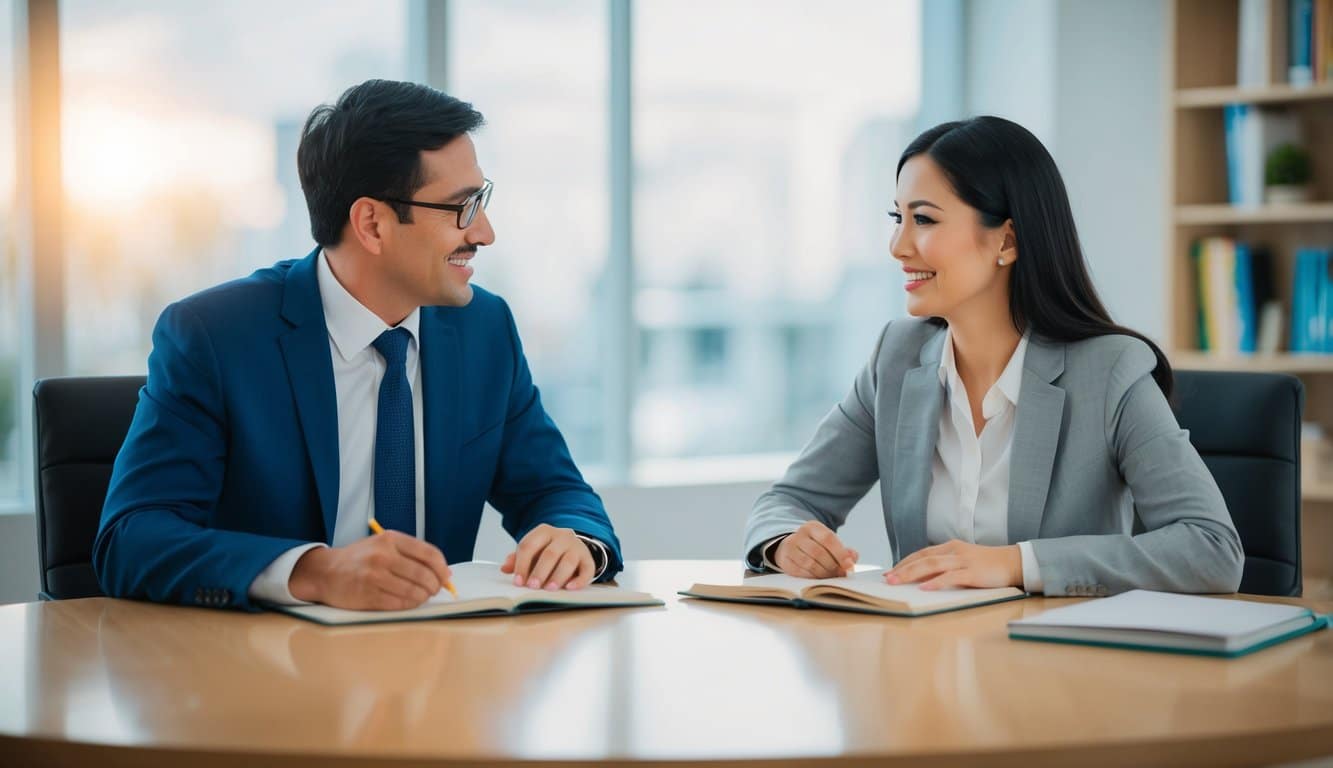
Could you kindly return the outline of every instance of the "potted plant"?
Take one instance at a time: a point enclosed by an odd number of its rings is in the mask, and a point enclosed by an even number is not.
[[[1310,196],[1309,183],[1311,179],[1309,154],[1299,146],[1289,143],[1277,145],[1267,156],[1265,168],[1265,201],[1270,204],[1286,204],[1306,202]]]

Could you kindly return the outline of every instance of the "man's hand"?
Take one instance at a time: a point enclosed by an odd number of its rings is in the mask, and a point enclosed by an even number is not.
[[[562,589],[577,590],[589,584],[595,575],[594,561],[588,546],[573,530],[541,524],[525,535],[514,552],[509,555],[501,566],[502,573],[514,573],[514,585],[556,590]]]
[[[885,574],[885,580],[889,585],[922,581],[921,589],[928,590],[956,587],[986,587],[1023,586],[1022,560],[1019,545],[993,546],[977,545],[955,539],[939,545],[923,548],[906,557]]]
[[[441,551],[433,545],[398,531],[390,530],[339,548],[316,547],[305,552],[297,562],[289,579],[289,589],[295,598],[342,608],[360,610],[400,610],[416,607],[437,593],[450,576],[450,570]]]
[[[812,520],[807,522],[780,542],[774,554],[773,562],[783,572],[792,576],[807,578],[828,578],[845,576],[853,571],[859,555],[856,551],[845,547],[835,533],[821,523]]]

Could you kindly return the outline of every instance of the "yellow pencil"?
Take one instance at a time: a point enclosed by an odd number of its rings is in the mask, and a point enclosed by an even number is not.
[[[373,517],[369,519],[369,526],[374,534],[383,534],[385,530]],[[444,588],[449,591],[456,601],[458,598],[458,594],[450,579],[444,582]]]

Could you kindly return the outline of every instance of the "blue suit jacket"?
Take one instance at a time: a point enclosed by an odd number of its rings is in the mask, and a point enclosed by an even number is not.
[[[190,604],[252,608],[246,590],[259,572],[288,548],[313,541],[332,541],[339,494],[339,456],[336,400],[329,339],[317,283],[316,251],[302,260],[284,262],[177,302],[164,310],[154,330],[148,377],[125,443],[117,457],[92,557],[102,587],[109,595]],[[603,578],[610,578],[623,567],[619,545],[599,497],[584,482],[532,382],[511,313],[501,298],[476,288],[466,308],[422,307],[420,321],[425,471],[425,538],[440,548],[450,563],[471,560],[484,501],[500,511],[504,528],[517,539],[540,523],[569,528],[606,543],[611,559]]]

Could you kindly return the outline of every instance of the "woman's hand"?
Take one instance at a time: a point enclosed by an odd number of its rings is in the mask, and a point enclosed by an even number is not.
[[[783,572],[792,576],[807,578],[829,578],[845,576],[853,571],[859,555],[855,550],[846,548],[834,532],[817,521],[808,521],[780,542],[774,554],[773,562]]]
[[[921,549],[906,557],[885,574],[885,581],[890,584],[922,582],[921,589],[928,590],[956,587],[998,587],[1023,585],[1022,561],[1019,545],[993,546],[977,545],[954,539],[942,544]]]

